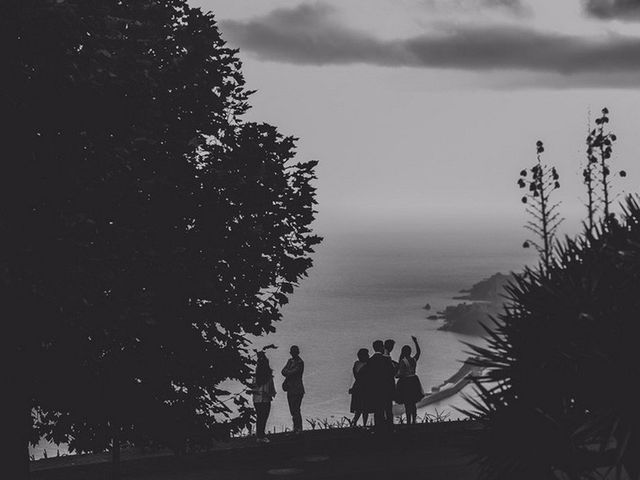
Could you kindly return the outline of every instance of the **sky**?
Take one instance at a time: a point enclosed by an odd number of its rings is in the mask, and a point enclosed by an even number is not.
[[[611,128],[617,135],[612,164],[628,171],[628,177],[615,179],[614,190],[619,193],[637,191],[640,184],[640,139],[636,134],[640,104],[640,0],[191,0],[191,4],[213,12],[229,45],[239,49],[248,88],[255,90],[248,119],[276,124],[283,133],[299,137],[298,159],[318,159],[318,230],[320,234],[407,232],[435,230],[463,235],[467,232],[506,231],[527,237],[522,225],[526,219],[516,182],[521,169],[534,164],[536,140],[545,142],[545,160],[559,169],[561,185],[556,198],[562,202],[566,233],[576,232],[584,214],[584,193],[580,173],[589,121],[595,119],[604,105],[611,111]]]

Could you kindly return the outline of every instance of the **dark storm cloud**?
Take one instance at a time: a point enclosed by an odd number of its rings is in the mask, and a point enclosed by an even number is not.
[[[586,12],[591,16],[602,19],[615,19],[633,21],[640,20],[640,0],[583,0]]]
[[[616,84],[615,76],[619,74],[640,73],[640,38],[615,35],[597,39],[536,31],[529,28],[508,26],[480,27],[458,26],[440,27],[433,32],[402,39],[383,39],[372,32],[353,29],[344,25],[330,6],[320,4],[298,6],[292,9],[278,9],[264,16],[244,22],[228,21],[222,23],[223,31],[232,44],[265,60],[307,65],[367,64],[383,66],[401,66],[421,68],[442,68],[480,71],[495,70],[512,70],[562,74],[595,74],[606,83]]]

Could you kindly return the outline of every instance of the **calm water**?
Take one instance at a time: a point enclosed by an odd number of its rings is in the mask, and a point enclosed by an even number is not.
[[[442,382],[459,368],[459,362],[467,357],[462,341],[477,343],[481,339],[436,330],[442,322],[427,320],[426,316],[456,302],[450,299],[461,290],[497,272],[516,271],[532,259],[531,252],[519,248],[519,238],[509,238],[494,231],[492,235],[441,233],[436,237],[428,234],[337,236],[328,235],[314,256],[315,264],[283,311],[283,320],[277,324],[277,332],[257,341],[257,345],[276,344],[278,348],[268,352],[276,377],[277,395],[273,404],[268,428],[279,430],[290,424],[286,396],[281,390],[282,377],[279,372],[287,360],[290,344],[299,344],[306,365],[305,378],[306,395],[303,404],[303,416],[321,419],[349,415],[350,398],[347,392],[352,382],[351,368],[358,348],[370,347],[373,340],[392,338],[397,342],[394,358],[403,344],[410,343],[410,335],[418,336],[423,352],[417,370],[426,391]],[[462,407],[466,404],[459,395],[428,407],[428,411],[449,411],[455,416],[454,406]],[[43,442],[31,451],[38,459],[46,448],[49,456],[55,455],[58,447]],[[422,308],[428,301],[433,309],[429,313]]]

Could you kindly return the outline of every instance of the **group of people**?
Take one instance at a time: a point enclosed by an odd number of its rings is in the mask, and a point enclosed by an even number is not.
[[[361,417],[364,425],[367,423],[369,415],[373,413],[376,429],[382,430],[390,428],[393,424],[393,402],[404,405],[405,413],[408,425],[416,423],[417,415],[416,403],[424,397],[424,392],[420,381],[416,373],[417,363],[422,353],[416,337],[411,336],[416,350],[414,355],[410,345],[404,345],[397,361],[393,360],[391,355],[395,345],[395,340],[377,340],[373,342],[373,355],[369,357],[369,351],[365,348],[360,349],[357,354],[357,359],[353,366],[353,373],[355,381],[350,391],[351,395],[351,412],[355,414],[351,424],[355,426]]]
[[[421,383],[416,374],[416,369],[421,350],[416,337],[411,336],[416,350],[414,354],[410,345],[404,345],[396,362],[391,355],[395,345],[395,340],[377,340],[373,342],[373,355],[369,356],[369,351],[365,347],[359,350],[352,370],[355,380],[350,390],[351,398],[351,412],[355,414],[351,424],[356,426],[361,417],[365,427],[370,414],[373,414],[376,430],[386,430],[393,427],[393,402],[404,405],[407,423],[411,424],[416,423],[417,415],[416,404],[424,395]],[[265,435],[266,424],[276,392],[272,370],[265,352],[258,352],[254,379],[251,389],[256,417],[256,436],[259,442],[269,442]],[[302,432],[301,404],[305,391],[303,383],[304,362],[300,356],[300,348],[294,344],[290,349],[290,357],[281,372],[283,377],[282,390],[286,392],[293,425],[293,433]]]
[[[276,393],[272,370],[264,350],[258,353],[254,379],[251,391],[253,398],[254,408],[256,412],[256,437],[259,442],[269,442],[265,435],[266,424],[271,408],[271,403]],[[300,348],[294,344],[290,349],[290,357],[281,372],[284,378],[282,388],[287,394],[288,403],[293,423],[294,434],[302,431],[301,403],[305,392],[303,383],[304,363],[300,355]]]

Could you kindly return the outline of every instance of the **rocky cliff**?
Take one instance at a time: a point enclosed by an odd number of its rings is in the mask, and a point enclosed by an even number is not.
[[[472,335],[481,335],[485,333],[481,325],[481,323],[491,328],[493,324],[489,317],[497,318],[498,314],[502,312],[506,294],[505,287],[512,279],[512,275],[506,275],[498,273],[473,285],[470,289],[460,291],[463,295],[453,298],[457,300],[466,300],[472,303],[463,302],[456,305],[446,307],[444,311],[438,313],[445,323],[438,329]]]

